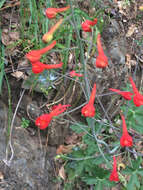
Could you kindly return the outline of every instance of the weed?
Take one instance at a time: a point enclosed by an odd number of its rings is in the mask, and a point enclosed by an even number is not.
[[[21,127],[24,128],[28,128],[30,123],[30,120],[26,119],[23,117],[22,116]]]

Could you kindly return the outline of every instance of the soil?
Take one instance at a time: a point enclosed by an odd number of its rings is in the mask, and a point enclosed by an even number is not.
[[[71,109],[75,108],[85,102],[83,96],[83,92],[78,91],[79,87],[77,82],[72,82],[67,79],[63,82],[58,72],[53,72],[53,76],[56,80],[51,80],[54,87],[47,95],[40,90],[43,78],[40,79],[34,91],[31,84],[29,85],[28,81],[35,80],[30,72],[31,68],[26,60],[19,44],[12,47],[10,45],[20,39],[20,19],[19,10],[20,2],[15,0],[11,2],[7,0],[0,10],[0,15],[1,19],[0,24],[2,31],[2,39],[1,43],[5,46],[6,51],[5,64],[5,71],[6,75],[4,78],[0,100],[0,153],[0,190],[15,190],[19,189],[24,190],[51,190],[62,189],[61,182],[53,182],[58,176],[58,167],[55,163],[54,158],[56,155],[56,151],[59,145],[63,145],[71,133],[69,129],[69,117],[63,115],[61,120],[54,119],[47,130],[43,131],[38,130],[34,123],[36,117],[48,111],[53,102],[68,104],[73,105]],[[109,59],[109,66],[107,70],[93,69],[92,64],[95,60],[94,55],[90,60],[88,71],[91,84],[95,81],[97,82],[97,95],[101,95],[107,92],[108,87],[119,88],[121,83],[125,85],[129,74],[134,73],[137,79],[137,85],[139,89],[142,85],[143,57],[143,11],[139,11],[139,6],[142,4],[140,0],[137,0],[130,3],[130,6],[120,5],[119,1],[115,0],[111,3],[112,1],[104,0],[102,4],[97,0],[98,8],[110,7],[105,9],[104,16],[107,21],[102,34],[102,39],[105,51]],[[109,114],[112,119],[120,111],[116,104],[121,105],[123,101],[116,97],[111,104],[111,97],[109,96],[103,99],[101,96],[102,103],[107,110],[110,106]],[[11,119],[19,102],[18,111],[16,115],[13,130],[11,136],[11,141],[9,141],[8,116],[11,113]],[[90,1],[77,1],[77,5],[83,10],[89,14],[93,14],[94,9],[90,8]],[[81,118],[80,109],[71,115],[72,119],[80,121],[85,119]],[[23,117],[31,121],[27,129],[21,127],[21,121]],[[9,82],[11,99],[10,100],[7,82]],[[62,6],[64,1],[57,1],[58,5]],[[105,115],[104,111],[100,108],[101,114]],[[9,104],[13,107],[10,113]],[[13,28],[9,27],[9,22]],[[46,83],[45,86],[50,86]],[[22,100],[19,100],[22,95]],[[18,66],[20,63],[21,67]]]

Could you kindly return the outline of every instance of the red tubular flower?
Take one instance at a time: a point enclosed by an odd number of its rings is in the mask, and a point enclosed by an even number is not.
[[[57,116],[62,113],[68,108],[66,107],[70,107],[72,105],[66,104],[68,105],[64,105],[58,104],[60,105],[53,106],[52,109],[51,113],[52,117],[55,116]]]
[[[61,8],[47,8],[46,11],[46,16],[50,19],[55,18],[57,14],[58,13],[63,12],[69,9],[71,7],[69,6]]]
[[[36,62],[32,63],[32,69],[33,73],[37,74],[42,72],[46,69],[53,69],[62,67],[63,63],[62,62],[58,64],[49,64],[51,65],[43,64],[44,63],[37,61],[39,62]]]
[[[133,98],[133,101],[136,107],[138,107],[142,105],[143,105],[143,95],[139,93],[139,92],[132,78],[133,77],[129,77],[130,82],[132,86],[134,94],[135,94]]]
[[[41,62],[34,62],[36,63],[32,63],[32,69],[33,73],[37,74],[42,72],[46,69],[52,69],[59,68],[64,64],[62,62],[58,64],[54,64],[48,65],[44,64]]]
[[[115,156],[113,156],[113,169],[110,175],[109,180],[112,181],[119,181],[119,179],[117,171],[117,165]]]
[[[121,91],[117,89],[110,88],[108,89],[119,94],[126,100],[131,100],[133,98],[130,96],[134,95],[130,92],[125,91]]]
[[[73,77],[77,76],[78,77],[83,77],[83,74],[76,73],[73,69],[70,73],[70,76]]]
[[[45,65],[45,69],[52,69],[61,68],[63,64],[63,62],[58,63],[60,64],[52,64],[48,65],[48,64]]]
[[[49,114],[44,114],[40,116],[36,119],[35,124],[37,126],[41,129],[43,130],[43,129],[47,128],[52,119],[52,116]]]
[[[43,72],[45,68],[45,66],[42,62],[36,61],[38,62],[32,63],[32,70],[34,74],[37,74]]]
[[[51,41],[53,37],[53,33],[57,30],[62,23],[63,21],[63,19],[60,19],[48,32],[43,35],[42,40],[47,43],[47,42]]]
[[[97,39],[97,45],[98,55],[96,59],[96,64],[95,62],[96,66],[96,67],[101,68],[103,68],[107,66],[108,64],[108,59],[106,55],[104,53],[101,43],[101,38],[100,34],[98,34]]]
[[[53,41],[51,44],[44,48],[37,50],[33,50],[29,52],[26,54],[26,58],[31,62],[34,63],[32,62],[36,62],[40,60],[42,54],[43,54],[47,52],[51,49],[56,45],[56,41]]]
[[[95,110],[94,103],[96,92],[96,83],[95,83],[92,90],[88,104],[87,104],[82,108],[81,112],[83,116],[88,117],[94,117],[95,115]]]
[[[127,127],[125,121],[125,119],[123,115],[121,115],[121,118],[123,122],[123,133],[121,138],[120,139],[120,145],[123,147],[131,147],[133,145],[133,141],[131,136],[128,134]]]
[[[48,114],[44,114],[40,116],[36,119],[35,124],[37,126],[41,129],[43,130],[43,129],[47,128],[49,124],[55,115],[56,116],[57,116],[65,111],[70,105],[62,105],[60,104],[56,106],[53,106],[52,111]]]
[[[81,26],[82,26],[82,30],[86,32],[91,32],[91,26],[93,26],[97,24],[97,19],[96,17],[93,21],[89,20],[87,20],[84,22],[83,22]]]

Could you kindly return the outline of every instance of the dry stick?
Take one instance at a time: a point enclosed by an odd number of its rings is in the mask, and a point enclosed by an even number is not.
[[[105,122],[101,122],[104,121],[105,117],[106,119],[106,115],[105,114],[102,120],[102,121],[98,122],[100,123],[99,128],[96,134],[97,134],[99,130],[100,130],[103,125],[105,125]],[[109,104],[109,105],[106,111],[108,114],[108,112],[110,109],[112,105],[113,104]],[[98,96],[97,94],[96,98]]]
[[[85,133],[86,131],[86,135],[87,134],[91,137],[93,138],[93,135],[88,132],[84,127],[87,127],[88,129],[88,126],[81,124],[77,123],[72,117],[71,115],[67,115],[74,121],[69,120],[71,121],[64,119],[65,121],[69,121],[71,124],[79,126]]]
[[[97,143],[98,148],[100,153],[106,162],[108,166],[109,161],[106,159],[106,158],[104,154],[99,145],[98,139],[97,139],[94,128],[94,120],[91,121],[91,126],[90,126],[92,130],[93,135]],[[109,149],[109,148],[107,145],[108,149]],[[103,144],[103,141],[102,142]],[[100,141],[100,143],[101,143],[101,142]]]
[[[4,7],[1,8],[0,11],[13,7],[18,6],[20,6],[20,1],[17,1],[19,2],[15,2],[14,4],[8,4]]]
[[[118,149],[119,145],[114,148],[111,150],[110,149],[107,143],[102,140],[100,140],[98,139],[96,134],[95,131],[94,122],[92,125],[92,133],[94,137],[97,142],[97,143],[102,144],[106,147],[109,154],[112,154]],[[100,147],[99,146],[99,148],[100,148]]]
[[[64,75],[55,71],[55,73],[59,74],[57,75],[63,75],[61,77],[67,78],[76,82],[79,83],[80,87],[81,87],[84,94],[85,96],[85,92],[81,82],[76,80],[76,79],[69,77],[68,74]],[[49,104],[48,103],[48,107],[52,105],[56,104],[62,100],[64,99],[62,98],[65,98],[66,93],[63,97],[56,101]],[[47,105],[47,102],[44,103],[44,104],[39,107],[42,108]],[[78,107],[76,110],[79,109]],[[74,111],[75,111],[75,110],[74,109]],[[72,112],[72,111],[71,110],[71,112]]]
[[[127,146],[126,149],[128,152],[134,153],[132,154],[136,155],[135,158],[137,158],[137,156],[142,156],[143,158],[143,154],[141,153],[139,153],[135,151],[130,150]]]
[[[25,92],[25,89],[24,89],[21,94],[21,96],[17,104],[13,117],[11,123],[10,130],[10,134],[8,144],[6,150],[6,158],[4,159],[3,160],[6,165],[10,166],[11,162],[13,159],[14,155],[14,151],[12,145],[12,133],[14,125],[15,118],[20,104],[22,99]],[[7,160],[8,156],[8,150],[9,146],[11,151],[11,156],[9,160]]]
[[[112,122],[109,117],[105,109],[104,108],[104,107],[99,98],[100,97],[95,98],[97,99],[102,109],[103,110],[106,117],[109,121],[110,122],[110,126],[114,129],[117,129],[113,126]]]
[[[111,92],[107,93],[98,95],[95,96],[97,97],[108,96],[109,95],[118,94],[115,92]]]

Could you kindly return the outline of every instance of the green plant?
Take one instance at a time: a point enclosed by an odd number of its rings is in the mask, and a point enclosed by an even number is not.
[[[108,147],[108,145],[101,140],[98,139],[93,136],[92,130],[93,130],[100,133],[101,127],[100,123],[96,122],[94,126],[94,129],[91,129],[88,125],[92,123],[91,119],[87,118],[87,122],[88,124],[86,127],[86,125],[82,123],[78,123],[75,125],[71,125],[71,129],[78,134],[79,134],[83,133],[82,140],[79,146],[75,146],[73,149],[72,153],[71,153],[66,156],[62,155],[61,157],[64,159],[69,160],[67,163],[65,168],[68,175],[68,183],[72,184],[72,188],[76,187],[76,185],[81,183],[82,181],[84,189],[85,188],[89,185],[93,185],[95,190],[96,189],[103,190],[103,187],[112,187],[116,184],[114,183],[109,181],[109,177],[110,171],[100,165],[105,164],[107,161],[109,166],[110,166],[109,162],[106,160],[109,159],[110,161],[110,156],[109,156],[107,151]],[[108,140],[107,136],[103,138],[104,140],[108,141]],[[65,184],[66,189],[70,189],[67,184]],[[104,150],[104,156],[100,156],[100,152],[102,155]],[[102,130],[106,125],[107,128],[106,124],[105,126],[102,126]],[[99,114],[97,114],[98,116],[98,120],[99,118]],[[98,145],[100,144],[98,143],[104,143],[102,144]],[[116,143],[113,145],[116,146]],[[96,118],[97,120],[97,115]]]
[[[126,187],[127,189],[128,190],[139,190],[143,188],[143,183],[141,179],[142,179],[143,175],[143,168],[141,167],[142,161],[143,161],[141,157],[138,157],[137,160],[135,160],[131,161],[131,166],[127,166],[127,167],[123,172],[123,174],[125,174],[129,176],[130,176],[130,178]]]
[[[24,128],[28,128],[30,123],[30,120],[26,119],[23,117],[22,116],[21,127]]]
[[[121,108],[121,110],[125,111],[123,112],[127,114],[126,121],[128,127],[130,128],[130,127],[137,131],[138,132],[142,134],[143,132],[143,125],[142,123],[143,119],[142,121],[143,115],[143,106],[139,107],[136,107],[133,103],[132,101],[129,105],[130,106],[123,105]]]
[[[2,42],[0,42],[0,47],[1,45],[0,52],[0,93],[1,95],[2,87],[3,79],[4,75],[5,71],[4,73],[5,58],[4,45],[3,46]],[[1,29],[0,31],[0,40],[1,38]]]

